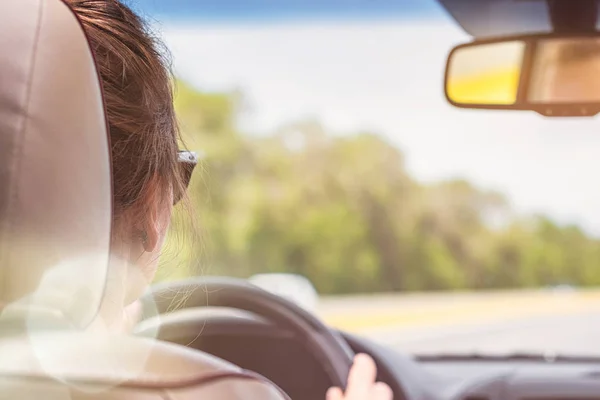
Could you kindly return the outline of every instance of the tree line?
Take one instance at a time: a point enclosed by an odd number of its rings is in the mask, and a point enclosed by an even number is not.
[[[374,132],[358,132],[341,136],[332,134],[316,121],[296,121],[273,132],[258,136],[245,134],[236,127],[241,104],[237,93],[204,93],[180,81],[177,87],[176,106],[186,147],[202,154],[203,160],[190,185],[191,218],[185,207],[178,207],[170,233],[162,268],[169,275],[205,274],[244,277],[263,272],[293,272],[309,277],[320,293],[338,293],[480,289],[535,287],[567,283],[582,286],[600,285],[600,242],[573,225],[562,226],[542,215],[518,216],[502,194],[479,189],[465,180],[456,179],[432,184],[419,183],[406,170],[402,151]],[[191,220],[197,220],[198,235],[190,235]]]

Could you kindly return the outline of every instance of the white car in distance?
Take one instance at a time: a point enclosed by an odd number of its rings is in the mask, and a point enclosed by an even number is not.
[[[319,297],[317,292],[312,283],[306,277],[297,274],[281,273],[265,273],[254,275],[248,279],[249,282],[267,291],[287,299],[295,303],[313,314],[316,310]]]

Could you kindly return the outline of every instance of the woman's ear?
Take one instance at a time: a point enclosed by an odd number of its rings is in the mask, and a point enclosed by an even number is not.
[[[140,229],[142,232],[141,237],[144,250],[151,253],[156,251],[162,243],[162,239],[164,228],[164,213],[171,210],[164,210],[168,205],[159,192],[160,186],[155,178],[148,183],[142,199],[142,208],[143,216]]]
[[[149,252],[155,252],[158,242],[158,235],[152,230],[155,229],[151,226],[148,226],[141,234],[142,241],[142,245],[144,249],[144,251]]]

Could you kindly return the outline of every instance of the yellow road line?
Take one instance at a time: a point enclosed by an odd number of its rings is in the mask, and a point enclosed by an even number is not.
[[[595,293],[553,294],[545,294],[522,297],[517,296],[513,299],[500,299],[477,301],[448,306],[444,305],[429,307],[406,309],[388,310],[382,313],[375,310],[366,310],[360,313],[342,313],[322,315],[325,322],[334,327],[353,332],[359,332],[377,328],[390,327],[396,326],[400,327],[442,325],[459,323],[480,322],[509,318],[570,313],[594,309],[600,309],[600,293]]]

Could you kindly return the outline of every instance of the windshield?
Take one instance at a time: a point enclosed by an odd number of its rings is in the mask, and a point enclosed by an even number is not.
[[[187,146],[202,155],[204,166],[197,171],[190,188],[194,211],[200,218],[205,237],[202,244],[186,243],[185,250],[164,254],[161,280],[198,272],[196,268],[171,268],[175,259],[200,268],[202,274],[250,277],[260,274],[287,273],[306,278],[316,289],[301,292],[319,297],[315,312],[331,325],[414,354],[459,354],[552,353],[568,355],[600,355],[595,343],[600,325],[600,190],[597,180],[600,128],[596,119],[546,119],[534,113],[455,109],[447,103],[442,90],[446,57],[453,46],[471,40],[433,0],[314,0],[274,2],[244,0],[185,2],[138,0],[136,6],[155,20],[173,55],[178,80],[176,105]],[[175,223],[167,247],[181,240]]]

